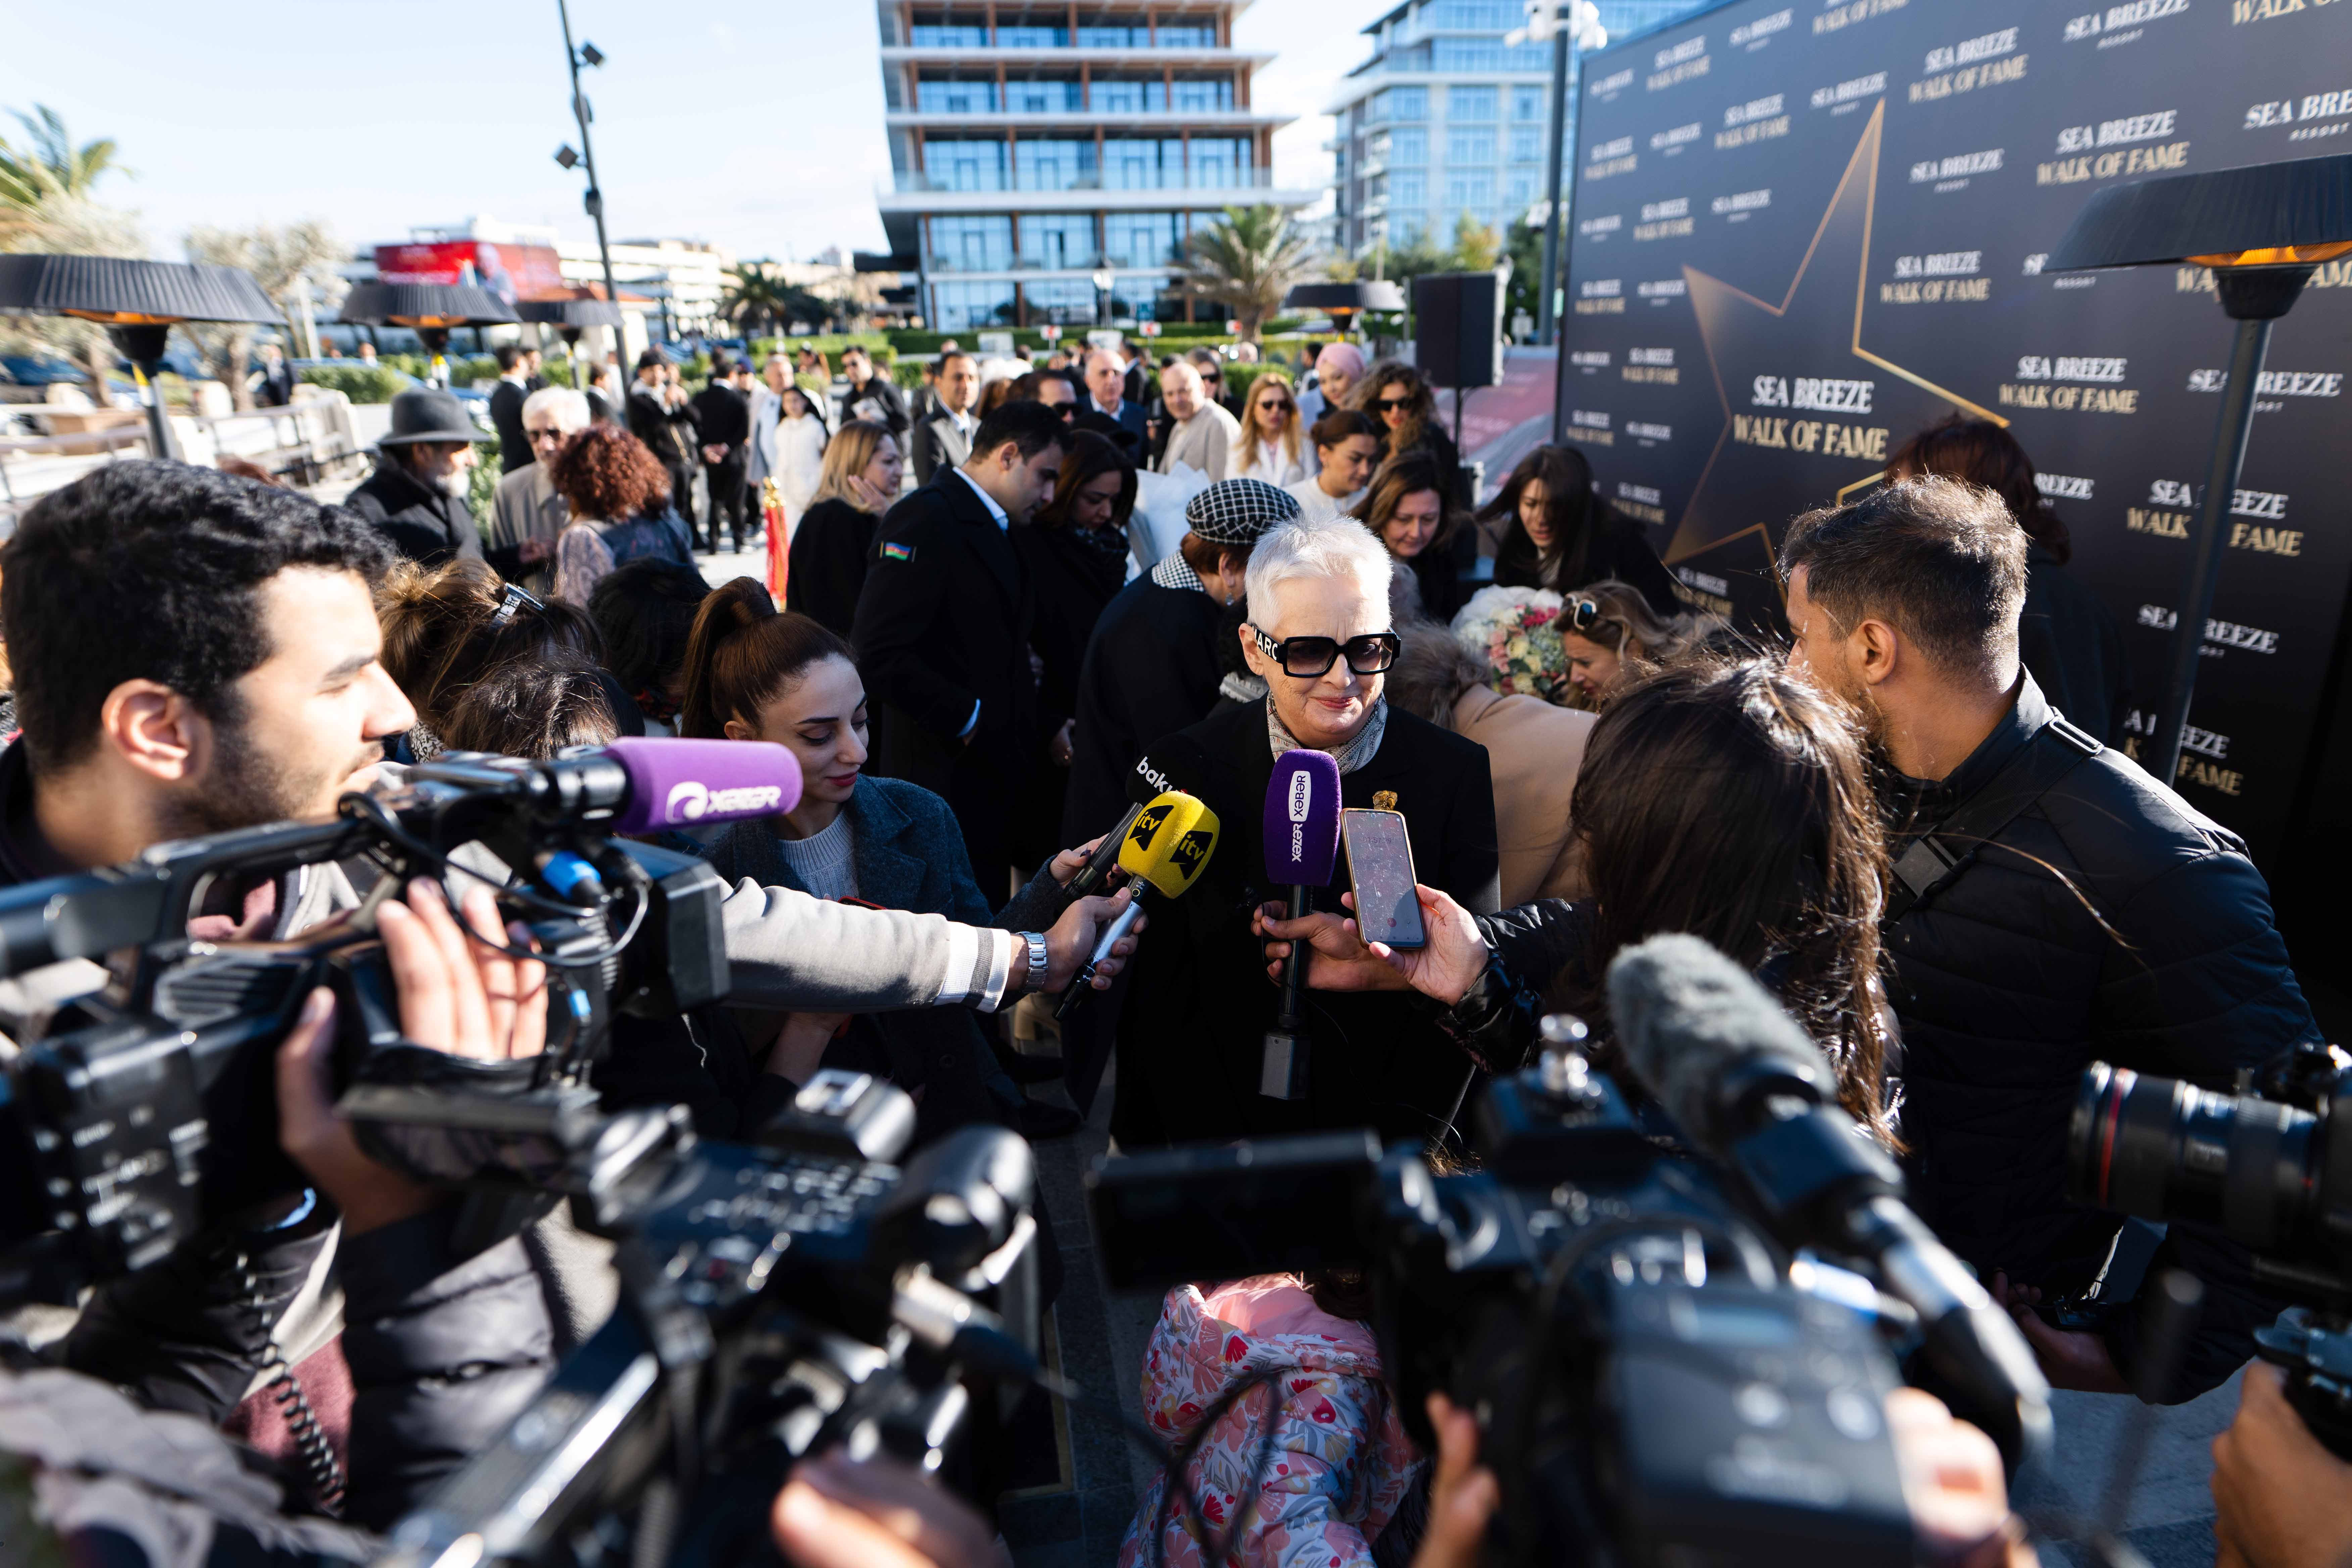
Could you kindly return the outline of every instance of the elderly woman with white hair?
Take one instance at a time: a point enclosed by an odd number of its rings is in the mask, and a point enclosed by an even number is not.
[[[554,544],[569,521],[568,507],[548,479],[553,458],[569,437],[590,424],[591,410],[585,395],[571,388],[545,387],[528,395],[521,407],[522,428],[530,446],[530,460],[505,474],[496,487],[486,558],[500,575],[542,595],[551,593]]]
[[[1338,763],[1345,807],[1393,809],[1404,815],[1416,879],[1483,912],[1496,907],[1498,859],[1489,759],[1482,746],[1384,702],[1383,681],[1400,649],[1389,606],[1390,557],[1381,543],[1350,518],[1286,523],[1265,531],[1251,552],[1244,584],[1248,618],[1238,630],[1246,661],[1269,688],[1265,699],[1225,709],[1150,746],[1148,754],[1177,774],[1171,784],[1202,798],[1219,816],[1221,837],[1200,879],[1180,901],[1155,913],[1150,935],[1140,944],[1121,1019],[1113,1132],[1124,1148],[1371,1125],[1391,1139],[1438,1136],[1457,1108],[1471,1066],[1424,1015],[1381,996],[1319,996],[1313,1011],[1305,1096],[1282,1101],[1258,1092],[1264,1041],[1278,1005],[1251,923],[1251,905],[1276,892],[1266,882],[1260,822],[1276,757],[1298,747],[1328,752]],[[1343,859],[1330,884],[1309,891],[1313,909],[1338,911],[1349,880]]]

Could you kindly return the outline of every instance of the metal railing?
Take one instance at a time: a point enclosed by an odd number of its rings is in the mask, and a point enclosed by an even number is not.
[[[1051,184],[999,176],[992,184],[984,178],[949,177],[909,172],[896,173],[890,184],[879,188],[879,194],[1012,195],[1082,191],[1124,194],[1162,191],[1192,192],[1268,189],[1275,184],[1271,168],[1190,171],[1180,180],[1162,174],[1157,180],[1131,179],[1097,171],[1072,174]]]
[[[346,401],[323,396],[284,406],[205,416],[172,415],[173,437],[184,461],[215,467],[223,456],[239,457],[297,486],[309,486],[362,458]],[[0,538],[13,531],[17,516],[37,499],[110,462],[153,456],[148,425],[139,421],[89,430],[41,436],[0,437]],[[21,411],[37,414],[46,411],[34,405]]]

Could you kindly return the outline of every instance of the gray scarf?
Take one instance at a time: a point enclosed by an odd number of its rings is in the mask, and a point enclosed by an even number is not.
[[[1332,753],[1342,774],[1352,773],[1370,763],[1379,751],[1385,731],[1387,707],[1384,696],[1374,703],[1369,720],[1355,738]],[[1284,727],[1269,697],[1265,709],[1268,739],[1272,754],[1278,759],[1286,751],[1302,749],[1300,742]]]

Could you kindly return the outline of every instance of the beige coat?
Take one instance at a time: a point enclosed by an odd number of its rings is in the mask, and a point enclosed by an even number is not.
[[[1502,905],[1507,908],[1538,898],[1576,899],[1585,894],[1583,873],[1570,831],[1570,801],[1596,714],[1556,706],[1530,695],[1500,695],[1483,686],[1473,686],[1456,700],[1452,729],[1487,748],[1494,787]]]
[[[534,537],[553,545],[569,521],[567,502],[552,489],[546,465],[535,461],[503,476],[496,487],[489,538],[492,548],[510,548]],[[548,558],[526,573],[521,582],[532,592],[543,595],[552,591],[554,561],[551,548]]]
[[[1228,479],[1234,452],[1240,444],[1240,426],[1234,416],[1218,404],[1207,401],[1192,417],[1178,423],[1171,432],[1157,469],[1162,473],[1172,473],[1180,461],[1204,473],[1212,482]]]

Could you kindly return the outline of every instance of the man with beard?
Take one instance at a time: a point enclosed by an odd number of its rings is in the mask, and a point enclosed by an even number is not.
[[[1792,523],[1781,556],[1795,669],[1852,705],[1880,751],[1894,875],[1884,924],[1892,1002],[1904,1035],[1902,1121],[1914,1206],[2006,1299],[2055,1385],[2116,1392],[2138,1386],[2143,1325],[2136,1312],[2106,1305],[2098,1329],[2061,1331],[2032,1308],[2084,1294],[2116,1263],[2120,1217],[2068,1202],[2064,1194],[2066,1133],[2082,1069],[2099,1060],[2228,1092],[2237,1071],[2319,1035],[2273,921],[2266,887],[2238,837],[2055,712],[2019,660],[2027,540],[1998,496],[1944,478],[1885,486],[1851,505],[1808,513]],[[2252,1353],[2251,1332],[2283,1304],[2254,1289],[2247,1252],[2210,1227],[2175,1221],[2148,1268],[2184,1268],[2205,1282],[2203,1315],[2167,1403],[2214,1387]]]
[[[476,457],[471,445],[485,438],[455,395],[436,387],[414,387],[398,394],[392,402],[390,432],[379,440],[376,471],[351,493],[344,505],[370,521],[399,553],[431,568],[458,557],[482,558],[482,546],[467,498]]]

